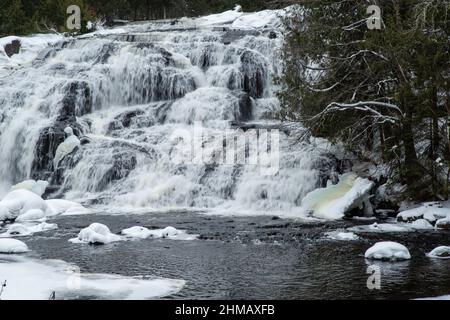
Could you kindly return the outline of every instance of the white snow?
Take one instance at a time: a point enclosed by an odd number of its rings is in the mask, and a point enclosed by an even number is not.
[[[57,229],[58,228],[57,224],[51,224],[43,222],[38,224],[23,223],[16,223],[12,224],[7,227],[7,231],[1,234],[0,233],[0,238],[19,237],[28,236],[41,232]]]
[[[37,180],[39,181],[31,180],[26,180],[22,182],[11,187],[11,191],[12,191],[20,189],[25,189],[33,192],[39,196],[41,196],[44,194],[47,187],[49,183],[47,181]]]
[[[55,170],[56,169],[63,158],[69,154],[76,148],[80,145],[80,141],[77,136],[74,135],[73,130],[72,128],[68,127],[63,131],[69,136],[58,146],[55,155],[53,162]]]
[[[14,239],[0,239],[0,253],[12,254],[13,253],[24,253],[29,251],[28,247],[27,246],[24,242]],[[4,273],[0,272],[0,277],[4,277]],[[1,262],[0,264],[0,269],[1,267]]]
[[[398,243],[389,241],[379,242],[374,245],[365,252],[365,258],[369,259],[386,260],[406,260],[411,258],[409,251],[406,247]]]
[[[47,214],[52,216],[57,215],[82,215],[91,213],[90,210],[84,207],[80,204],[72,201],[61,199],[51,199],[46,201],[48,208],[48,212]]]
[[[144,227],[137,226],[122,230],[121,234],[131,238],[145,239],[150,238],[156,238],[154,239],[163,238],[167,238],[173,240],[194,240],[198,238],[198,235],[194,235],[188,234],[185,231],[176,229],[170,226],[163,229],[150,230],[150,229]]]
[[[31,209],[25,213],[20,215],[16,218],[15,222],[34,221],[41,221],[46,218],[45,212],[40,209]]]
[[[358,240],[359,238],[356,234],[351,232],[347,232],[333,231],[334,232],[329,232],[326,234],[329,239],[343,241],[349,241]]]
[[[342,218],[345,212],[347,212],[355,208],[361,208],[365,202],[368,206],[368,199],[369,193],[373,186],[373,182],[359,177],[352,173],[348,173],[341,176],[338,184],[329,186],[325,188],[319,188],[307,194],[302,201],[302,206],[308,210],[312,210],[315,216],[321,218],[333,220]]]
[[[4,209],[0,209],[0,220],[4,220],[8,218],[15,218],[22,214],[24,214],[28,211],[34,209],[39,209],[46,212],[47,208],[47,204],[41,197],[30,191],[25,189],[20,189],[9,192],[0,202],[0,208],[4,208],[5,208],[9,211],[8,215]]]
[[[110,232],[110,229],[105,225],[98,223],[94,223],[89,226],[81,230],[77,238],[72,239],[68,240],[73,243],[79,243],[100,244],[107,244],[109,243],[123,240],[123,238]]]
[[[94,297],[100,299],[137,300],[158,298],[174,294],[181,290],[185,284],[184,280],[147,277],[129,277],[117,275],[99,274],[88,274],[80,273],[78,267],[59,260],[36,260],[21,256],[0,256],[0,281],[6,280],[7,284],[2,295],[2,300],[47,300],[54,291],[56,299],[88,299]]]
[[[428,257],[433,258],[446,259],[450,259],[450,246],[439,246],[427,254]]]

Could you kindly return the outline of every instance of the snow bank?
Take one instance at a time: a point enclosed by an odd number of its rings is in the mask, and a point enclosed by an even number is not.
[[[24,253],[29,251],[28,247],[27,246],[24,242],[14,239],[0,239],[0,253],[12,254],[13,253]],[[5,275],[1,272],[0,271],[0,276],[4,278],[5,278]],[[6,279],[1,279],[4,280]]]
[[[56,169],[63,158],[69,154],[76,148],[80,145],[80,140],[74,135],[73,130],[72,128],[68,127],[63,131],[69,136],[58,146],[55,155],[53,162],[55,170]]]
[[[34,209],[38,209],[46,212],[47,208],[47,204],[41,197],[34,193],[28,190],[24,189],[19,189],[9,192],[0,202],[0,211],[0,220],[15,218],[22,214],[24,214],[28,211]],[[6,212],[5,207],[7,210]]]
[[[326,234],[329,239],[343,241],[349,241],[358,240],[359,238],[357,235],[351,232],[347,232],[333,231],[334,232],[329,232]]]
[[[41,197],[44,194],[47,187],[49,183],[47,181],[37,180],[39,181],[31,180],[27,180],[22,182],[11,187],[11,191],[22,189],[28,190],[33,192],[39,196]]]
[[[7,227],[7,231],[1,234],[0,233],[0,238],[19,237],[28,236],[32,235],[36,233],[47,231],[54,230],[58,228],[57,224],[51,224],[43,222],[38,224],[28,224],[16,223],[12,224]]]
[[[373,183],[367,179],[360,178],[352,173],[348,173],[341,176],[338,184],[329,186],[325,188],[320,188],[308,193],[302,201],[302,205],[305,209],[312,210],[315,216],[321,218],[333,220],[342,218],[346,212],[356,208],[362,208],[364,203],[365,205],[371,208],[368,200],[369,193],[373,186]]]
[[[194,240],[198,238],[198,235],[191,235],[186,233],[185,231],[176,229],[170,226],[163,229],[150,230],[144,227],[137,226],[126,229],[122,230],[121,234],[131,238],[145,239],[150,238],[166,238],[174,240]]]
[[[439,246],[427,254],[428,257],[433,258],[446,259],[450,259],[450,247],[448,246]]]
[[[90,299],[94,297],[98,299],[129,299],[134,300],[158,298],[174,294],[180,291],[185,284],[185,280],[141,277],[127,277],[118,275],[98,274],[85,274],[77,272],[80,268],[59,260],[36,260],[21,256],[0,257],[0,280],[7,280],[7,285],[2,295],[2,300],[47,300],[54,291],[56,299]]]
[[[73,243],[79,243],[100,244],[107,244],[109,243],[123,240],[123,238],[110,232],[109,228],[102,224],[98,223],[94,223],[89,226],[81,230],[77,238],[72,239],[68,240]]]
[[[365,258],[369,259],[386,260],[406,260],[411,258],[409,251],[406,247],[396,242],[387,241],[385,242],[379,242],[370,248],[365,252]]]
[[[72,201],[61,199],[51,199],[46,201],[48,206],[48,210],[47,215],[53,216],[56,215],[78,215],[91,214],[90,210],[84,207],[80,204]]]

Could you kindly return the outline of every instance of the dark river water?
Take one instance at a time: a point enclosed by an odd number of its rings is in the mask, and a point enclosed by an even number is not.
[[[189,213],[142,215],[101,215],[60,217],[55,220],[60,229],[23,239],[33,251],[33,255],[46,259],[59,259],[78,265],[83,272],[120,274],[130,276],[147,275],[186,280],[186,285],[180,292],[165,299],[373,299],[409,299],[450,294],[450,260],[429,259],[424,255],[438,245],[450,245],[450,233],[434,231],[390,234],[360,234],[360,239],[355,241],[338,241],[326,239],[325,232],[356,225],[351,221],[315,223],[308,224],[269,217],[220,217]],[[80,229],[94,222],[107,224],[112,232],[119,233],[122,229],[137,225],[149,228],[163,228],[169,225],[201,236],[198,241],[181,241],[152,239],[120,242],[99,246],[72,244],[67,240],[76,237]],[[413,259],[403,262],[375,262],[381,269],[381,290],[369,290],[366,285],[368,277],[367,269],[371,262],[365,260],[363,252],[376,242],[386,240],[398,241],[407,246]]]

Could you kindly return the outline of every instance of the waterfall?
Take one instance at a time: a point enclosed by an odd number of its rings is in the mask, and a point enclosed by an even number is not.
[[[306,194],[321,184],[323,172],[320,167],[324,160],[321,149],[304,137],[304,131],[300,124],[281,123],[274,119],[280,107],[275,94],[277,89],[273,78],[281,72],[279,59],[282,37],[277,28],[235,29],[229,26],[208,26],[176,25],[166,21],[136,24],[76,38],[64,38],[39,51],[36,58],[0,77],[0,171],[2,191],[27,178],[42,179],[50,182],[53,196],[75,199],[88,204],[119,208],[199,208],[212,211],[250,214],[279,213],[296,216],[303,214],[300,204]],[[201,150],[206,157],[225,158],[224,147],[244,136],[249,140],[252,136],[269,144],[272,158],[277,151],[277,169],[269,175],[261,173],[260,165],[246,161],[224,164],[219,161],[173,161],[175,151],[179,148],[173,132],[192,133],[200,127],[203,133],[201,144],[186,144],[184,151],[188,153]],[[65,138],[64,128],[71,127],[82,144],[61,162],[58,168],[53,168],[53,158],[58,146]],[[237,148],[237,157],[247,158],[253,146],[241,145]],[[277,142],[270,138],[275,131],[278,135]],[[232,137],[227,143],[226,130]]]

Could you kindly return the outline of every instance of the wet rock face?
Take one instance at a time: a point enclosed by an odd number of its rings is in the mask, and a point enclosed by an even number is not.
[[[253,102],[249,94],[244,93],[240,93],[238,96],[239,102],[239,115],[235,117],[238,121],[243,122],[248,121],[252,119],[252,114]]]
[[[90,88],[86,82],[82,81],[73,81],[63,87],[64,97],[61,102],[59,113],[54,124],[41,130],[35,149],[35,155],[32,166],[31,175],[33,179],[47,179],[51,177],[53,173],[53,161],[56,150],[61,143],[65,140],[66,136],[64,129],[69,126],[73,129],[75,135],[79,137],[82,136],[83,132],[81,125],[78,123],[76,117],[91,112],[92,108],[92,100]]]
[[[18,40],[14,40],[4,46],[4,48],[5,52],[8,57],[12,57],[14,55],[19,53],[21,48],[21,42]]]
[[[241,66],[240,70],[244,76],[244,91],[248,93],[251,97],[256,98],[262,98],[264,94],[267,83],[268,73],[267,74],[268,67],[266,62],[263,56],[254,52],[250,51],[245,51],[241,56]]]
[[[84,81],[72,81],[67,84],[63,87],[64,97],[62,101],[61,109],[57,121],[69,121],[74,122],[75,117],[84,115],[89,113],[92,111],[93,101],[90,87],[88,83]]]

